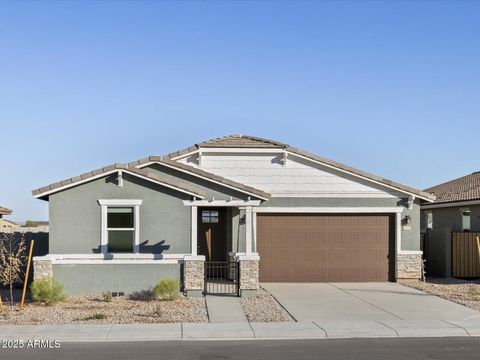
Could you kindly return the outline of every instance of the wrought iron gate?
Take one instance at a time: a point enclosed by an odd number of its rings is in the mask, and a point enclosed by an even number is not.
[[[205,261],[205,294],[230,295],[239,296],[239,281],[240,277],[239,268],[239,263],[232,261]]]

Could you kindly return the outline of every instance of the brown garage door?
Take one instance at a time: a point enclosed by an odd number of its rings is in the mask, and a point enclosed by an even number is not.
[[[260,281],[267,282],[304,282],[355,281],[384,281],[393,280],[394,264],[389,258],[393,259],[394,250],[393,217],[389,215],[341,214],[257,214],[257,245],[260,258]]]

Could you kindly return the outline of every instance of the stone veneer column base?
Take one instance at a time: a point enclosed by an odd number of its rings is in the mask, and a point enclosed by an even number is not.
[[[401,254],[397,254],[397,279],[421,279],[422,265],[422,261],[423,261],[421,253],[405,254],[399,253]]]
[[[40,257],[37,257],[33,259],[33,279],[36,280],[40,279],[53,278],[53,270],[52,261],[53,260]]]
[[[184,256],[183,272],[184,290],[185,295],[189,297],[198,296],[203,296],[205,283],[204,279],[205,275],[205,256]]]
[[[258,255],[256,256],[240,256],[238,260],[239,261],[240,275],[240,297],[255,297],[259,288],[259,259]]]

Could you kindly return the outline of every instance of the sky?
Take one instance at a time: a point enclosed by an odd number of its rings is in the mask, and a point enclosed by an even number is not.
[[[0,204],[14,210],[9,220],[48,220],[48,202],[32,198],[31,190],[116,162],[127,162],[153,155],[162,155],[208,139],[230,134],[247,134],[273,139],[402,183],[422,189],[480,170],[480,2],[470,1],[291,1],[226,1],[130,2],[88,1],[16,2],[1,1],[0,6],[0,135],[1,141]]]

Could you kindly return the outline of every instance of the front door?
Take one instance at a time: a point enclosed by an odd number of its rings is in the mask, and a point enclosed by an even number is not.
[[[206,256],[206,261],[226,261],[226,238],[225,215],[225,208],[199,208],[198,215],[198,254]]]

